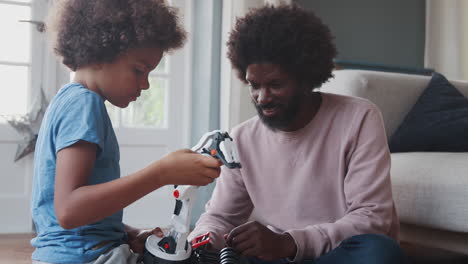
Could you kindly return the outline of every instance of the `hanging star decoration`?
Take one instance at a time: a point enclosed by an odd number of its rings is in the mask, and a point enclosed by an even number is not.
[[[48,105],[46,98],[42,89],[40,91],[40,95],[34,102],[30,112],[25,115],[21,116],[4,116],[9,124],[22,136],[22,141],[18,145],[14,160],[16,162],[26,156],[30,153],[34,152],[35,146],[39,131],[41,123]]]

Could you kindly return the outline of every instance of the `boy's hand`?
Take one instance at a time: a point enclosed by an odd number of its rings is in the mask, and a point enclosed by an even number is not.
[[[160,166],[162,176],[165,185],[169,184],[180,185],[192,185],[199,186],[206,185],[214,181],[215,178],[219,177],[220,171],[220,167],[223,165],[221,161],[212,157],[199,154],[188,149],[183,149],[168,154],[156,163]]]
[[[133,228],[131,228],[127,229],[127,232],[128,238],[127,242],[132,250],[132,251],[141,255],[144,253],[145,243],[147,238],[151,235],[155,235],[159,237],[163,237],[164,235],[163,231],[158,227],[151,230],[144,230]]]

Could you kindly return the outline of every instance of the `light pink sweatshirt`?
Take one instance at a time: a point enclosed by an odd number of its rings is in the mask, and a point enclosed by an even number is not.
[[[313,120],[302,129],[292,132],[273,131],[262,124],[257,116],[234,128],[231,134],[238,147],[242,169],[228,169],[223,166],[221,175],[217,182],[211,199],[206,206],[206,211],[200,218],[189,239],[210,231],[213,245],[220,250],[224,245],[223,234],[228,233],[233,228],[246,222],[254,207],[256,216],[263,224],[272,226],[281,232],[288,232],[293,238],[297,247],[297,252],[293,261],[315,258],[335,248],[345,239],[358,234],[384,234],[398,240],[399,224],[392,196],[390,177],[390,157],[382,117],[376,106],[364,99],[322,93],[322,105]]]

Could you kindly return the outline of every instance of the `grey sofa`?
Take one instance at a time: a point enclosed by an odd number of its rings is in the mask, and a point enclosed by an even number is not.
[[[391,175],[393,193],[401,224],[401,232],[400,237],[402,241],[424,246],[443,249],[468,255],[468,153],[432,152],[411,152],[407,153],[391,153],[392,164]],[[431,77],[425,76],[383,72],[356,70],[339,70],[334,72],[335,77],[321,87],[320,91],[367,98],[379,107],[384,119],[387,136],[390,137],[396,130],[428,84]],[[467,97],[468,93],[468,82],[448,80]]]

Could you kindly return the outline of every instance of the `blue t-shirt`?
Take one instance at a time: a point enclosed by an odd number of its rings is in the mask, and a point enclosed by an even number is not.
[[[68,230],[63,229],[58,223],[54,208],[54,190],[57,152],[62,149],[70,146],[81,140],[93,143],[98,146],[97,155],[93,170],[90,176],[89,185],[97,184],[111,181],[120,177],[119,157],[120,158],[118,143],[102,98],[97,94],[76,83],[71,83],[61,88],[50,104],[45,114],[37,140],[35,152],[33,189],[32,198],[32,214],[38,236],[30,241],[35,250],[32,255],[33,260],[52,263],[79,263],[91,261],[112,247],[124,243],[126,237],[122,221],[122,211],[108,217],[98,222],[77,228]],[[91,249],[102,241],[112,241],[104,246],[97,249]]]

